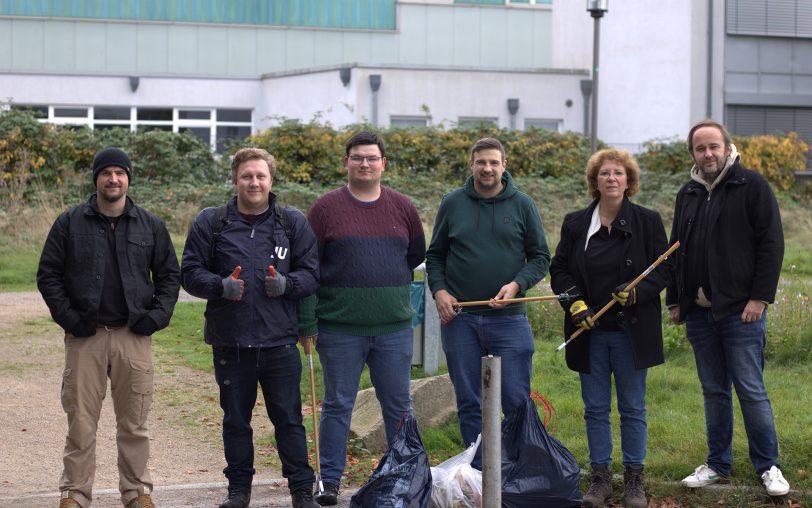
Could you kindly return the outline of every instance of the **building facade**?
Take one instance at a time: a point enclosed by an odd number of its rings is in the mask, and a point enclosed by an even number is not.
[[[583,85],[591,79],[593,20],[578,0],[131,0],[46,0],[35,2],[0,2],[0,103],[35,108],[49,121],[103,128],[187,130],[217,147],[286,118],[327,121],[336,126],[366,121],[379,126],[463,125],[481,121],[518,129],[530,127],[587,132],[590,105]],[[805,0],[672,0],[653,4],[644,0],[613,0],[601,22],[601,52],[598,137],[610,145],[638,150],[645,140],[686,135],[691,123],[708,116],[724,121],[739,135],[795,130],[812,142],[812,2]]]

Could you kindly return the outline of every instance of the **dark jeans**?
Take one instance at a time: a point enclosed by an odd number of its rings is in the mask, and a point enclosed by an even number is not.
[[[529,398],[534,340],[526,315],[481,315],[461,313],[451,321],[441,327],[443,349],[445,353],[450,377],[455,390],[460,428],[464,446],[468,446],[476,441],[482,429],[481,388],[481,357],[489,355],[501,357],[501,403],[504,414],[509,415]],[[474,468],[481,469],[481,446],[471,463]]]
[[[693,348],[704,398],[708,451],[707,464],[722,476],[729,476],[732,468],[733,422],[732,386],[734,387],[739,400],[748,441],[751,461],[759,475],[778,463],[778,444],[770,401],[763,381],[764,349],[766,342],[766,310],[761,320],[749,323],[741,323],[740,313],[732,314],[718,321],[714,320],[708,309],[695,309],[686,316],[687,337]]]
[[[257,399],[257,382],[261,386],[268,415],[274,427],[276,443],[282,466],[282,475],[287,478],[290,491],[311,487],[314,481],[314,473],[308,463],[305,428],[302,423],[300,384],[302,366],[296,344],[272,348],[233,348],[213,347],[215,377],[220,389],[220,405],[224,412],[223,425],[223,440],[227,467],[223,470],[231,489],[249,489],[255,472],[254,463],[253,431],[250,424],[253,410]]]

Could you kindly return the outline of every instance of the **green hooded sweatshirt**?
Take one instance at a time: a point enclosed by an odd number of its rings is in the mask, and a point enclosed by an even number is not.
[[[519,297],[546,276],[550,261],[550,254],[539,212],[533,200],[514,186],[509,171],[504,171],[502,178],[504,187],[498,195],[488,198],[480,196],[475,190],[473,176],[469,177],[463,187],[444,196],[438,211],[431,241],[426,257],[428,283],[433,294],[442,289],[446,290],[459,301],[487,300],[495,296],[503,285],[516,281],[521,289]],[[486,312],[490,315],[525,314],[525,304],[514,304],[495,311],[487,306],[470,308],[470,312],[479,313]]]

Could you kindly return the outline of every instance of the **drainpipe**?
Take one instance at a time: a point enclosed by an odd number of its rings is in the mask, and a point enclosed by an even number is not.
[[[382,78],[380,74],[373,74],[369,76],[370,85],[372,90],[372,107],[371,122],[373,126],[378,127],[378,91],[381,85]]]

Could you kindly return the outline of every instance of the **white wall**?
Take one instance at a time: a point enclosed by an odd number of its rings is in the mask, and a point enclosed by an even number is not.
[[[337,69],[326,71],[315,71],[310,73],[285,75],[265,75],[260,83],[264,108],[255,118],[255,124],[261,129],[279,123],[279,117],[296,118],[306,122],[318,117],[320,122],[329,122],[334,126],[341,126],[355,122],[357,117],[356,90],[359,84],[357,75],[354,71],[347,88],[342,83],[339,76],[339,71]]]
[[[258,80],[219,79],[141,78],[136,92],[131,91],[128,76],[92,76],[0,73],[0,100],[24,104],[65,105],[75,105],[140,106],[254,108],[260,104],[261,98]]]

